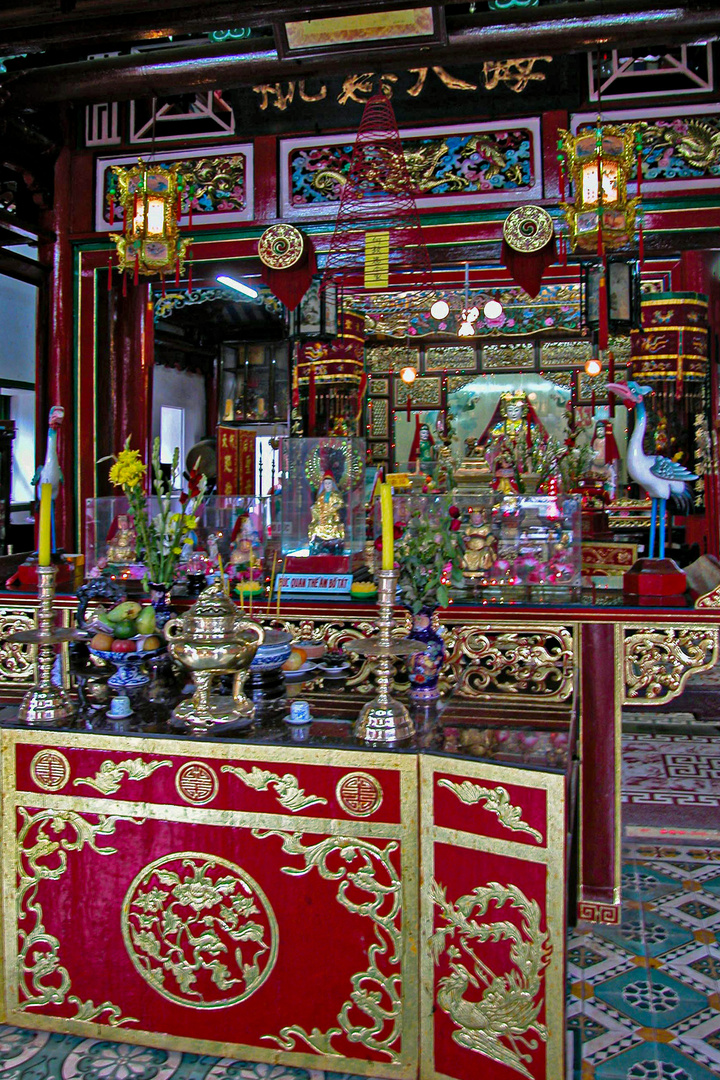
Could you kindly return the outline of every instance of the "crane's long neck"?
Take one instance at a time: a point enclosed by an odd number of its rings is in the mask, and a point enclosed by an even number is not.
[[[45,462],[49,461],[53,458],[57,456],[56,444],[57,440],[57,431],[53,428],[49,428],[47,437]]]
[[[641,402],[636,405],[636,419],[634,429],[628,447],[628,463],[631,468],[634,462],[644,458],[643,444],[647,423],[647,413],[644,404]]]

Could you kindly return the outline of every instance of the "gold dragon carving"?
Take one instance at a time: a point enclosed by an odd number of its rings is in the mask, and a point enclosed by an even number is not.
[[[287,773],[281,776],[268,770],[263,770],[255,766],[249,771],[240,767],[222,766],[221,772],[232,774],[249,787],[259,791],[267,791],[274,787],[277,799],[280,805],[294,813],[298,812],[314,804],[327,804],[327,799],[317,796],[305,795],[304,789],[300,788],[298,780],[293,774]]]
[[[107,1013],[105,1021],[111,1028],[138,1021],[133,1017],[123,1017],[120,1008],[109,1001],[96,1005],[90,1000],[84,1002],[75,995],[70,995],[71,981],[69,973],[60,961],[60,942],[44,925],[42,907],[38,900],[38,889],[41,882],[59,880],[66,871],[69,852],[81,851],[86,845],[99,856],[117,854],[117,848],[99,845],[103,839],[114,834],[118,820],[141,825],[138,819],[99,815],[96,823],[89,822],[78,812],[43,809],[34,814],[23,807],[18,807],[21,823],[17,839],[17,883],[16,905],[18,924],[17,976],[21,1010],[52,1005],[61,1006],[67,1001],[77,1007],[73,1019],[90,1022]]]
[[[672,700],[680,694],[690,674],[713,667],[718,658],[718,628],[707,626],[694,627],[653,629],[640,629],[624,636],[624,653],[625,703],[633,703],[644,699],[659,703]]]
[[[541,697],[547,700],[563,701],[572,696],[575,676],[575,651],[572,631],[565,627],[539,627],[530,631],[497,632],[466,625],[446,628],[445,642],[448,655],[440,684],[450,687],[454,684],[456,693],[466,697],[476,697],[494,694]]]
[[[245,204],[245,156],[241,154],[189,159],[183,161],[183,174],[187,184],[193,189],[195,201],[205,197],[210,200],[214,208],[218,201],[228,201],[235,207],[243,208]],[[233,192],[236,188],[243,192],[241,199]]]
[[[104,794],[113,794],[119,790],[124,777],[132,781],[139,781],[147,778],[159,768],[172,766],[172,762],[168,760],[154,761],[144,761],[141,757],[118,762],[107,760],[102,763],[95,777],[78,778],[73,781],[73,785],[86,785],[94,788]]]
[[[462,802],[468,805],[473,805],[482,801],[485,805],[484,809],[494,814],[503,826],[511,830],[525,832],[532,836],[538,843],[542,843],[543,839],[542,833],[522,820],[522,812],[521,808],[511,803],[508,791],[500,785],[494,788],[487,788],[467,780],[457,783],[441,777],[438,781],[438,787],[445,787],[452,791]]]
[[[275,830],[255,829],[252,834],[260,839],[276,836],[281,839],[283,852],[301,858],[304,865],[283,867],[283,872],[295,876],[305,875],[315,869],[323,879],[338,881],[337,900],[350,912],[372,919],[375,940],[368,949],[368,968],[351,977],[352,990],[349,999],[343,1003],[337,1017],[338,1024],[323,1032],[316,1028],[307,1033],[300,1025],[285,1025],[277,1036],[262,1036],[288,1052],[302,1042],[317,1053],[340,1058],[347,1055],[332,1044],[344,1034],[350,1043],[359,1043],[373,1053],[386,1056],[393,1064],[402,1061],[399,1046],[402,1033],[402,981],[401,960],[402,926],[401,881],[392,857],[398,848],[397,842],[392,841],[381,847],[361,838],[334,836],[304,846],[302,835]],[[369,895],[370,899],[353,899],[353,891]],[[353,1014],[359,1014],[357,1023],[353,1019]]]
[[[447,899],[445,888],[433,881],[430,888],[430,895],[445,925],[439,925],[429,941],[436,968],[444,960],[450,972],[438,980],[435,1004],[448,1015],[455,1026],[452,1037],[456,1043],[493,1061],[501,1063],[531,1080],[536,1073],[532,1071],[533,1053],[548,1036],[547,1027],[538,1020],[544,997],[544,974],[552,953],[549,932],[541,930],[541,913],[537,902],[526,897],[518,887],[491,882],[452,902]],[[510,970],[497,972],[479,956],[478,944],[509,940]],[[519,916],[519,925],[512,918],[499,918],[502,909],[514,910]]]
[[[32,645],[8,640],[9,637],[17,632],[35,629],[34,612],[20,610],[14,607],[0,608],[0,678],[11,683],[32,683],[34,679],[36,648]]]

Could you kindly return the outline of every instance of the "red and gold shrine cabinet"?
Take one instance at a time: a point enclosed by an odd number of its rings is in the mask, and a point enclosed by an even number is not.
[[[564,776],[425,755],[420,764],[421,832],[421,1078],[511,1080],[519,1075],[538,1080],[556,1080],[564,1075],[564,1000],[567,858],[567,784]]]
[[[389,1078],[432,1077],[503,1080],[519,1072],[535,1080],[562,1080],[566,775],[429,754],[220,743],[6,729],[2,733],[3,826],[4,1000],[7,1021],[27,1027],[239,1058]]]
[[[246,1059],[401,1078],[417,1074],[417,758],[409,755],[202,744],[171,740],[4,731],[3,735],[5,970],[6,1020],[24,1026]]]

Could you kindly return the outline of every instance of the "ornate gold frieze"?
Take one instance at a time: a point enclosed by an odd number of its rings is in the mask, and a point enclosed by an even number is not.
[[[445,643],[448,654],[442,680],[447,684],[454,684],[456,693],[468,697],[509,694],[527,697],[542,697],[546,700],[564,701],[572,697],[575,674],[575,653],[573,633],[568,627],[539,627],[518,631],[500,631],[463,624],[445,628]]]
[[[445,959],[450,972],[438,980],[435,1005],[449,1016],[455,1027],[451,1038],[460,1045],[531,1079],[538,1074],[530,1069],[533,1060],[531,1052],[548,1039],[548,1027],[537,1019],[545,997],[545,972],[553,952],[549,931],[542,931],[540,907],[516,886],[493,882],[476,888],[453,903],[447,899],[446,888],[432,881],[430,895],[445,925],[439,925],[429,940],[435,965]],[[509,968],[502,970],[497,962],[491,966],[477,955],[486,941],[508,941]],[[507,906],[519,916],[519,926],[511,917],[504,919],[498,913]]]
[[[154,761],[145,761],[141,758],[136,758],[117,762],[109,760],[103,762],[94,778],[77,778],[72,781],[74,786],[84,785],[92,787],[106,795],[115,793],[120,789],[124,777],[132,781],[139,781],[148,778],[158,768],[172,766],[172,762],[168,760]]]
[[[318,796],[306,795],[303,789],[299,787],[298,778],[288,772],[281,776],[268,770],[264,770],[254,765],[249,771],[240,767],[226,765],[221,767],[221,772],[232,774],[249,787],[259,791],[267,791],[274,788],[278,802],[286,809],[296,813],[314,804],[327,804],[327,799]]]
[[[34,608],[30,609],[9,606],[0,608],[0,679],[7,682],[28,685],[36,681],[35,657],[35,646],[8,640],[14,633],[35,629]]]
[[[502,787],[488,788],[467,780],[459,782],[454,782],[441,777],[438,781],[438,787],[445,787],[452,791],[464,804],[471,805],[484,802],[484,809],[494,814],[503,826],[511,830],[525,832],[532,836],[538,843],[542,843],[543,839],[542,833],[522,820],[522,809],[510,802],[508,791]]]
[[[384,345],[371,347],[365,350],[365,361],[368,371],[387,372],[398,372],[405,366],[418,366],[419,360],[419,352],[417,348],[397,345]]]
[[[430,372],[453,370],[461,370],[476,371],[476,355],[475,348],[471,345],[442,345],[440,346],[428,346],[425,351],[425,371]]]
[[[540,367],[556,367],[573,368],[582,366],[591,355],[591,343],[587,340],[544,342],[540,345]]]
[[[196,1009],[224,1009],[252,996],[266,980],[275,966],[278,947],[278,925],[273,909],[257,882],[239,866],[216,855],[181,851],[163,856],[141,869],[129,887],[122,905],[122,932],[126,948],[135,969],[153,990],[165,998]]]
[[[485,370],[502,370],[516,368],[524,370],[532,370],[534,366],[534,344],[530,342],[516,342],[504,344],[483,344],[482,349],[482,365]]]
[[[629,704],[647,700],[657,704],[672,700],[680,694],[690,674],[713,667],[718,658],[718,629],[712,626],[659,628],[636,627],[625,632],[623,639],[624,703]]]
[[[60,1006],[67,1001],[76,1006],[76,1012],[70,1019],[93,1020],[106,1013],[104,1022],[113,1027],[139,1022],[133,1017],[123,1017],[119,1007],[108,1001],[98,1005],[69,994],[71,983],[69,972],[60,961],[60,941],[45,928],[42,907],[38,898],[38,889],[41,882],[59,880],[66,871],[69,852],[82,851],[86,845],[99,855],[117,854],[117,848],[99,846],[103,839],[114,834],[118,820],[141,825],[138,819],[98,814],[97,822],[89,822],[80,813],[49,808],[34,812],[19,805],[18,810],[20,822],[16,843],[18,950],[16,966],[18,995],[18,1007],[23,1010],[49,1005]]]
[[[370,425],[370,438],[376,438],[387,439],[388,435],[388,402],[386,398],[371,398],[369,407]]]
[[[441,401],[441,380],[439,376],[419,376],[410,386],[399,380],[395,381],[395,406],[404,406],[409,397],[413,406],[424,406],[428,408],[439,408]]]
[[[375,931],[373,941],[368,950],[368,968],[351,977],[352,991],[337,1016],[338,1025],[323,1032],[316,1028],[308,1034],[300,1025],[285,1025],[277,1036],[262,1036],[287,1051],[295,1050],[299,1044],[305,1044],[317,1053],[342,1058],[344,1053],[332,1043],[344,1034],[349,1042],[361,1044],[368,1051],[384,1055],[393,1063],[399,1063],[402,1026],[402,978],[401,963],[402,915],[400,874],[391,858],[398,848],[397,842],[391,840],[382,847],[360,838],[332,836],[313,844],[304,845],[301,834],[257,829],[252,834],[261,839],[276,836],[281,839],[284,853],[302,858],[304,865],[283,867],[283,872],[295,876],[307,874],[314,868],[325,880],[338,880],[337,899],[347,911],[372,919]],[[358,889],[370,897],[360,903],[351,898]]]

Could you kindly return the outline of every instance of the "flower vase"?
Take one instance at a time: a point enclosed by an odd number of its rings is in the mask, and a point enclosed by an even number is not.
[[[150,602],[155,610],[156,627],[161,630],[169,620],[173,617],[173,613],[167,602],[167,597],[172,585],[149,582]]]
[[[437,699],[440,693],[438,683],[446,652],[442,634],[433,627],[433,608],[424,608],[419,612],[412,615],[412,629],[408,635],[409,639],[421,642],[425,646],[423,650],[408,658],[408,673],[411,686],[410,695],[414,701],[431,701]]]

